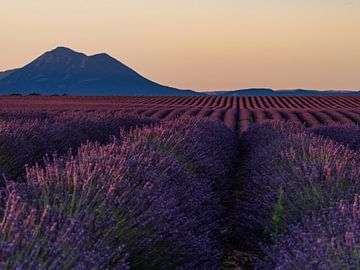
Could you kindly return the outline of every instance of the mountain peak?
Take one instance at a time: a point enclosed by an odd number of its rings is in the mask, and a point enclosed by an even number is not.
[[[85,54],[78,52],[75,51],[69,48],[61,46],[59,46],[54,49],[47,52],[45,54],[55,55],[64,56],[78,55],[82,55],[85,56]]]
[[[105,59],[109,59],[119,61],[115,59],[108,54],[106,53],[99,53],[97,54],[89,56],[92,58]]]
[[[91,56],[105,57],[112,57],[108,54],[106,53],[99,53]]]
[[[75,51],[67,47],[61,46],[59,46],[54,49],[50,51],[52,52],[75,52]]]
[[[86,56],[85,54],[77,52],[68,48],[64,47],[58,47],[54,49],[46,52],[32,62],[28,65],[25,67],[34,66],[38,66],[43,68],[43,72],[50,69],[54,71],[57,68],[59,68],[59,64],[62,67],[73,65],[78,65]]]

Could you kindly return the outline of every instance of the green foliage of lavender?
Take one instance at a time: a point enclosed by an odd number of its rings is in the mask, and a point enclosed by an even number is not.
[[[109,144],[87,142],[79,148],[76,155],[55,156],[46,159],[43,166],[38,165],[26,168],[26,182],[8,182],[3,195],[4,204],[0,229],[0,267],[7,269],[218,269],[223,255],[223,243],[226,236],[227,223],[225,219],[225,210],[222,201],[229,190],[220,190],[220,187],[230,188],[229,182],[232,163],[236,156],[236,139],[234,133],[220,123],[198,119],[167,122],[153,126],[124,131]],[[215,175],[205,174],[206,169],[214,171]]]

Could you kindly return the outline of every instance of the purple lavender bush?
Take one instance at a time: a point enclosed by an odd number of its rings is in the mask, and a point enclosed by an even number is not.
[[[232,214],[234,202],[233,192],[232,187],[233,171],[238,152],[236,135],[221,122],[195,117],[193,118],[177,119],[173,121],[166,121],[162,122],[161,126],[148,128],[138,129],[141,134],[146,134],[146,136],[135,135],[135,140],[141,140],[143,143],[159,152],[170,156],[179,162],[185,168],[187,172],[197,177],[210,186],[225,211],[222,211],[221,224],[215,232],[216,238],[225,243],[230,235]],[[136,130],[132,132],[136,135]]]
[[[203,120],[179,121],[172,123],[165,123],[157,126],[123,132],[122,137],[106,145],[88,142],[79,148],[76,155],[56,156],[47,159],[43,166],[28,167],[26,171],[26,182],[8,182],[5,194],[5,206],[2,211],[7,228],[12,228],[6,235],[0,231],[0,242],[5,246],[11,246],[8,253],[0,258],[4,265],[9,265],[9,269],[31,266],[35,268],[58,269],[70,268],[81,269],[95,268],[100,269],[188,269],[219,269],[223,253],[223,231],[227,226],[220,196],[214,188],[218,183],[213,182],[230,180],[208,177],[201,170],[197,158],[202,155],[197,152],[190,152],[191,145],[198,151],[208,151],[207,160],[228,170],[216,174],[220,177],[231,171],[226,167],[231,165],[232,155],[236,155],[236,148],[231,150],[234,136],[225,126]],[[209,138],[213,152],[206,149],[210,146],[204,143],[202,148],[193,144],[201,141],[210,131],[219,133]],[[36,216],[32,221],[32,227],[24,226],[29,212]],[[22,252],[30,249],[35,243],[39,249],[38,253]],[[47,210],[49,218],[43,222],[41,217]],[[19,237],[26,234],[31,235],[27,238]]]
[[[298,223],[307,211],[318,211],[330,205],[332,201],[348,196],[352,191],[360,186],[359,178],[360,172],[359,165],[359,155],[345,146],[309,133],[292,124],[282,123],[266,123],[261,126],[254,126],[245,134],[243,143],[249,143],[248,157],[246,163],[246,173],[248,180],[245,186],[241,200],[238,205],[237,216],[238,223],[237,230],[237,238],[243,243],[256,246],[267,238],[276,240],[278,236],[287,231],[289,225]]]
[[[288,233],[280,238],[274,245],[265,247],[264,250],[266,257],[257,263],[257,269],[277,269],[281,270],[294,269],[360,269],[360,254],[359,250],[360,236],[360,213],[359,196],[356,194],[353,204],[348,204],[341,200],[339,204],[324,210],[314,212],[304,217],[301,223],[289,227]]]
[[[128,255],[123,244],[119,243],[114,248],[110,248],[109,243],[109,239],[95,233],[97,229],[96,224],[90,221],[98,219],[96,211],[90,215],[84,211],[75,216],[67,216],[55,205],[45,207],[36,209],[24,202],[16,193],[12,191],[7,196],[5,208],[2,214],[2,220],[0,224],[0,269],[107,269],[111,267],[113,269],[129,269]]]
[[[121,128],[128,130],[133,127],[146,125],[156,122],[155,120],[143,119],[133,116],[120,113],[110,112],[98,112],[88,113],[81,111],[80,112],[46,113],[35,112],[3,113],[0,117],[0,173],[12,178],[20,177],[24,172],[24,166],[27,164],[31,166],[37,162],[41,162],[44,155],[53,153],[64,154],[70,149],[75,149],[88,140],[103,143],[109,142],[111,135],[118,134]]]
[[[360,148],[360,128],[358,125],[352,124],[354,125],[348,124],[333,124],[331,125],[323,125],[316,128],[311,129],[311,132],[331,139],[340,143],[348,145],[351,149],[355,150],[359,150]]]
[[[190,172],[209,181],[210,185],[220,194],[224,196],[229,196],[230,183],[229,179],[233,173],[236,161],[238,148],[236,135],[222,123],[212,120],[192,117],[194,118],[178,119],[171,121],[166,121],[162,122],[161,126],[139,129],[137,130],[142,134],[146,134],[146,136],[135,138],[143,140],[147,145],[151,145],[159,151],[170,155],[180,162]]]

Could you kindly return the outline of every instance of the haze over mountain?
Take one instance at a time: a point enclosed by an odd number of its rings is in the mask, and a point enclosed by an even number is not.
[[[201,94],[188,90],[181,90],[174,88],[161,85],[147,79],[112,57],[104,53],[88,56],[64,47],[59,47],[51,51],[45,53],[27,65],[22,68],[17,69],[0,73],[0,94],[5,95],[15,93],[25,94],[34,93],[38,93],[43,95],[62,94],[85,96],[93,95],[98,96],[125,95],[150,95],[154,96],[165,95],[199,95]]]
[[[154,82],[142,76],[130,68],[119,61],[104,53],[88,56],[65,47],[59,47],[45,53],[27,65],[21,68],[0,72],[0,95],[21,94],[26,95],[32,93],[37,93],[43,95],[65,94],[76,96],[169,96],[184,96],[207,95],[230,96],[303,96],[326,95],[360,95],[360,91],[326,91],[295,89],[296,90],[274,90],[267,88],[257,88],[226,91],[202,92],[202,93],[189,90],[182,90],[162,85]]]

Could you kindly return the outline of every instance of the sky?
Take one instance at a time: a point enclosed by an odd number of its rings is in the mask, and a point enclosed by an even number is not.
[[[90,55],[102,52],[106,52],[146,77],[159,83],[183,89],[206,90],[225,90],[258,87],[267,87],[275,89],[339,89],[360,90],[360,0],[102,0],[0,0],[0,71],[23,66],[41,54],[58,46],[65,46]]]

